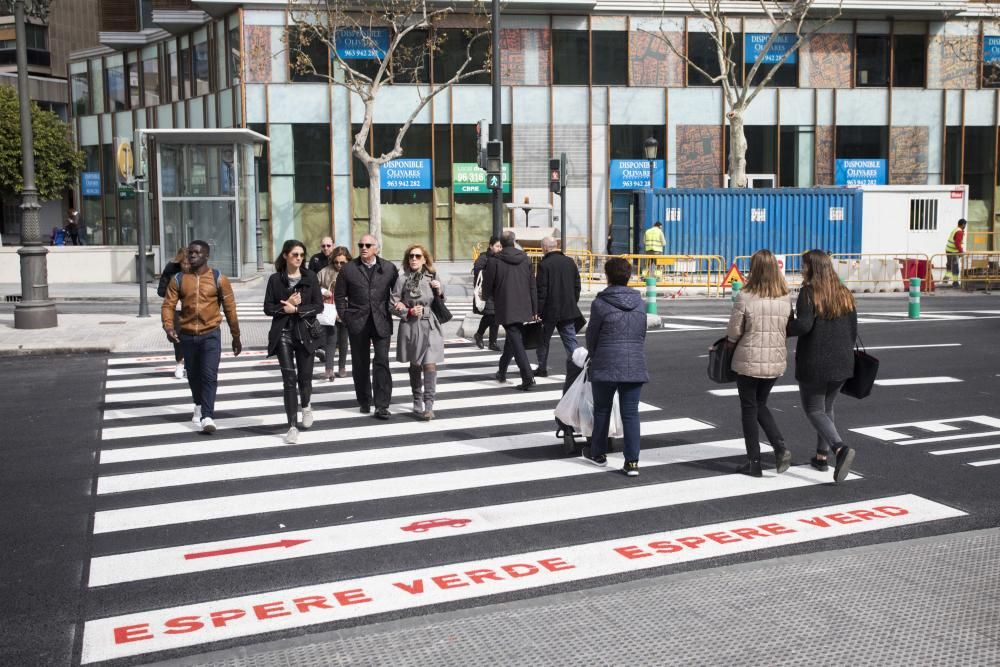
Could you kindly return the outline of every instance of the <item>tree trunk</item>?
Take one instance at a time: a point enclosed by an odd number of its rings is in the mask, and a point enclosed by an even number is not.
[[[369,229],[368,233],[375,237],[381,250],[382,244],[381,221],[380,173],[381,167],[379,162],[372,160],[366,163],[369,176]]]
[[[728,113],[730,138],[729,173],[729,188],[745,188],[747,184],[746,161],[747,143],[744,130],[744,121],[742,117],[743,110],[734,110]]]

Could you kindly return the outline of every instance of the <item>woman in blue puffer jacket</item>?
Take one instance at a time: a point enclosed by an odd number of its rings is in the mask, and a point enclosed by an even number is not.
[[[624,439],[625,464],[622,471],[629,476],[637,476],[640,447],[640,428],[638,408],[642,385],[649,380],[645,359],[646,316],[641,295],[627,286],[632,270],[630,263],[623,258],[612,258],[605,263],[605,271],[608,287],[597,295],[591,306],[590,321],[586,331],[586,339],[590,357],[590,379],[592,383],[594,403],[594,424],[590,449],[584,453],[587,459],[599,466],[606,465],[607,442],[614,395],[618,392]]]

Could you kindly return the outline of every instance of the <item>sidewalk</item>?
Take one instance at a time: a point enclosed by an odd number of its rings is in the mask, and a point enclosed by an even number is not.
[[[1000,603],[1000,528],[808,554],[663,576],[525,600],[417,617],[226,650],[157,664],[164,666],[236,667],[246,665],[676,665],[995,665],[1000,663]]]

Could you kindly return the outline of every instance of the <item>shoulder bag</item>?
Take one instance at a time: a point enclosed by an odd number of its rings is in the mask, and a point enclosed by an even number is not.
[[[859,399],[867,397],[871,392],[878,373],[879,363],[878,359],[867,353],[859,336],[856,342],[854,352],[854,367],[852,377],[847,380],[841,389],[841,393]]]
[[[733,354],[735,347],[727,345],[728,337],[722,337],[715,342],[709,349],[708,362],[708,368],[707,370],[709,379],[717,383],[728,383],[736,381],[738,375],[731,369]]]
[[[444,297],[439,293],[431,289],[434,296],[431,306],[431,310],[439,322],[439,323],[444,324],[448,322],[454,317],[445,304]],[[437,279],[436,273],[431,279]]]

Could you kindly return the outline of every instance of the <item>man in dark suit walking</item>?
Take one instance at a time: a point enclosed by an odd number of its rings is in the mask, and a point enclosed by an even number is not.
[[[524,323],[536,319],[537,309],[537,298],[530,260],[523,251],[515,247],[515,234],[506,231],[501,237],[501,250],[485,269],[483,284],[484,298],[494,300],[496,322],[504,326],[505,332],[505,342],[496,377],[499,382],[506,382],[506,372],[512,356],[517,363],[522,382],[516,389],[528,391],[535,383],[523,341]]]
[[[534,376],[543,377],[548,376],[547,363],[550,340],[554,330],[558,330],[566,352],[567,361],[571,358],[573,352],[579,345],[576,338],[577,321],[583,319],[578,304],[581,288],[580,274],[576,262],[558,250],[556,240],[551,237],[546,237],[540,242],[544,255],[538,267],[536,280],[537,290],[538,311],[543,323],[541,340],[537,349],[538,367]]]
[[[388,408],[391,400],[392,380],[389,365],[389,348],[392,332],[392,323],[389,306],[390,292],[398,277],[398,270],[393,263],[378,256],[380,248],[374,236],[364,235],[358,243],[359,256],[342,268],[334,289],[334,295],[337,312],[348,329],[352,363],[352,376],[361,413],[369,414],[374,398],[375,418],[388,419],[390,415]],[[374,364],[370,355],[374,346]]]

